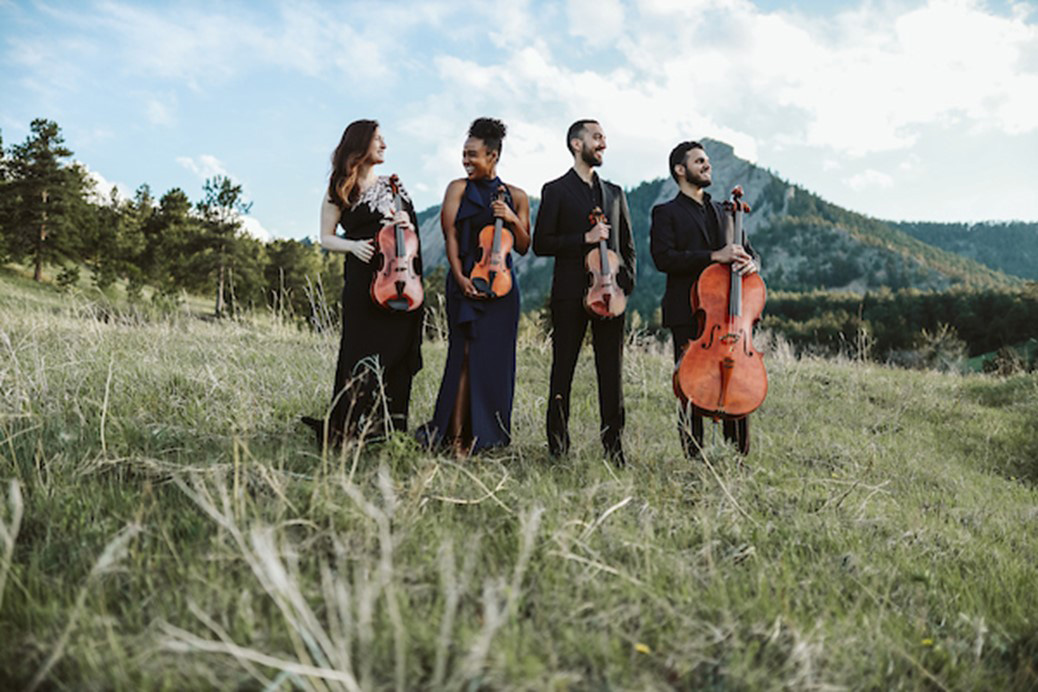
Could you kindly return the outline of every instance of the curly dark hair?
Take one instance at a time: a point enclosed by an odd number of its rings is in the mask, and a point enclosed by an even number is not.
[[[502,142],[506,135],[507,131],[506,125],[500,120],[493,118],[481,117],[473,121],[468,131],[468,136],[479,139],[483,141],[488,150],[495,151],[500,155],[502,148]]]

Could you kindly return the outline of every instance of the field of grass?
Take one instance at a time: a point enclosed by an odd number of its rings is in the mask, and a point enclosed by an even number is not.
[[[534,324],[522,325],[512,449],[463,461],[421,453],[405,435],[322,458],[295,418],[324,409],[334,369],[337,341],[266,320],[214,323],[186,312],[161,319],[98,307],[88,298],[60,294],[7,273],[0,283],[0,689],[346,689],[1026,689],[1038,686],[1038,378],[1033,374],[1002,379],[899,370],[863,363],[793,357],[780,346],[769,355],[770,397],[754,419],[755,449],[745,464],[716,438],[701,464],[684,461],[678,448],[668,349],[632,340],[625,358],[628,470],[617,471],[600,458],[592,354],[584,354],[575,380],[571,456],[559,464],[548,458],[543,433],[550,350]],[[424,344],[425,367],[414,384],[412,427],[430,415],[446,353],[442,342]]]

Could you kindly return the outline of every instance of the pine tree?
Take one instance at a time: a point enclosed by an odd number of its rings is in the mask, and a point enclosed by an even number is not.
[[[83,257],[94,271],[94,283],[103,290],[122,277],[128,282],[128,290],[131,296],[138,297],[147,277],[145,228],[155,213],[155,204],[148,185],[143,183],[137,190],[132,200],[120,199],[114,188],[107,203],[94,207],[94,222],[88,248]]]
[[[251,204],[243,201],[242,185],[233,183],[227,176],[216,176],[206,180],[203,187],[204,197],[198,204],[206,232],[202,240],[200,259],[216,277],[215,316],[223,316],[227,308],[228,289],[233,299],[233,263],[235,252],[235,242],[241,235],[241,216],[249,212]]]
[[[316,284],[322,273],[323,263],[320,248],[292,239],[277,239],[270,243],[266,250],[268,261],[264,271],[268,303],[278,316],[294,316],[305,319],[309,314],[308,287]]]
[[[207,287],[207,277],[198,271],[193,255],[202,244],[205,234],[201,220],[192,213],[192,204],[185,192],[179,188],[171,188],[160,200],[158,210],[146,228],[147,247],[145,264],[149,267],[149,278],[160,290],[168,293],[176,289],[200,291]]]
[[[3,227],[8,255],[17,262],[29,258],[34,266],[34,280],[41,281],[43,264],[68,259],[78,259],[83,244],[77,234],[77,216],[84,213],[86,181],[85,171],[79,166],[67,162],[73,152],[66,147],[58,125],[54,121],[38,118],[31,123],[31,134],[23,144],[12,147],[7,165],[8,182],[4,184],[4,218]]]

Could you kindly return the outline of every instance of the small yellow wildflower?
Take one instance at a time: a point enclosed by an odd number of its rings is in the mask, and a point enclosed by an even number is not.
[[[650,654],[651,652],[650,647],[643,643],[638,642],[640,643],[636,643],[634,647],[637,652],[643,654]]]
[[[923,646],[928,647],[932,647],[934,644],[934,640],[931,638],[924,638],[921,642]]]

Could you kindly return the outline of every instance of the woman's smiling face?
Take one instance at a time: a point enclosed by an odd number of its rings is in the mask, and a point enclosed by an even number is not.
[[[468,137],[463,147],[462,158],[463,166],[469,179],[480,179],[492,177],[497,160],[497,152],[489,151],[483,140],[475,137]]]

